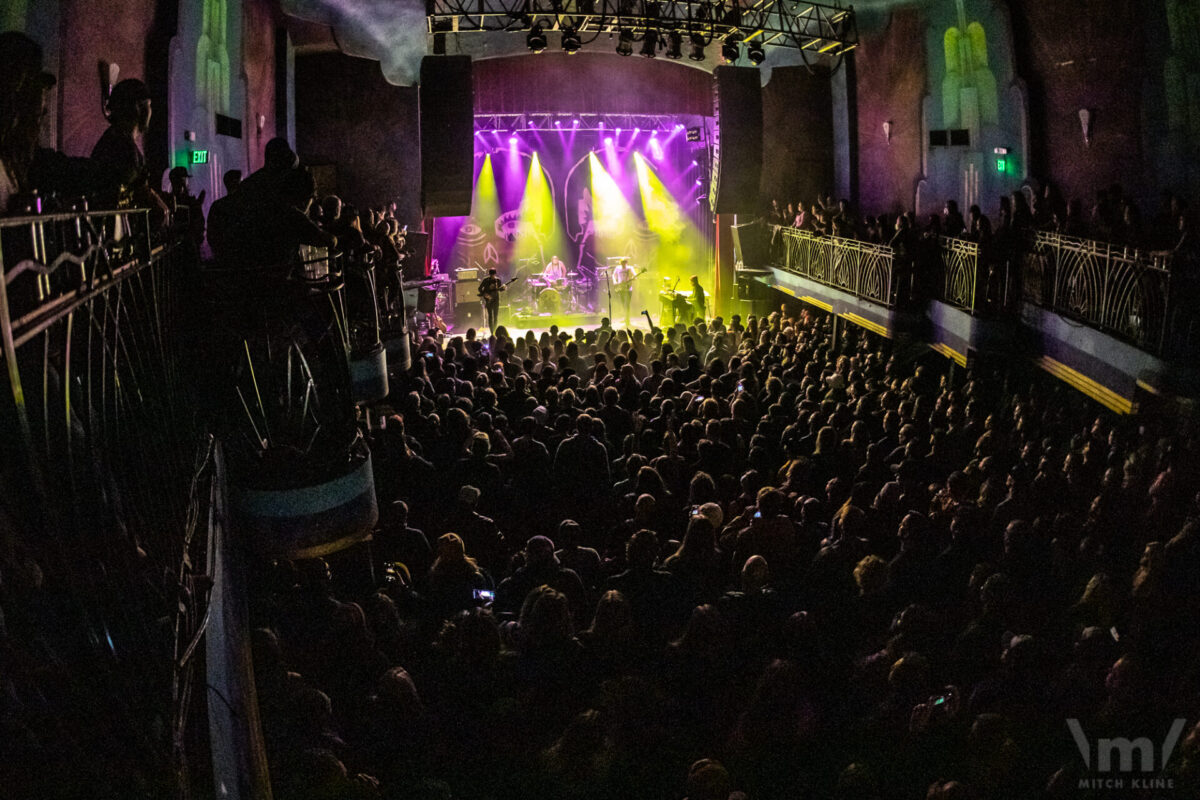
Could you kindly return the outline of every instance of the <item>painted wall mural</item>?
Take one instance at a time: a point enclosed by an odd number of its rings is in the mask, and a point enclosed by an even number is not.
[[[926,19],[928,92],[923,105],[922,178],[917,186],[916,209],[922,215],[940,212],[947,200],[956,199],[964,212],[973,203],[992,213],[998,205],[998,197],[1021,187],[1027,176],[1028,113],[1024,87],[1015,72],[1010,21],[1004,4],[987,0],[944,0],[926,5]]]

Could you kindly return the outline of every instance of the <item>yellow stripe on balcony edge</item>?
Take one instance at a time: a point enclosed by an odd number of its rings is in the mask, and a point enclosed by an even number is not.
[[[891,338],[889,330],[884,326],[852,313],[846,313],[841,315],[843,318],[868,330],[886,338]]]
[[[962,366],[966,367],[967,357],[944,343],[938,343],[930,344],[931,349]]]
[[[1133,404],[1131,400],[1120,395],[1087,376],[1048,356],[1042,356],[1036,362],[1041,368],[1113,411],[1123,414],[1130,414],[1133,410]]]

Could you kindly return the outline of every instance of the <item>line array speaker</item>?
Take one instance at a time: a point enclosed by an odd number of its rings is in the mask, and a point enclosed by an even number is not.
[[[471,56],[440,56],[424,56],[420,70],[419,110],[422,204],[426,216],[464,216],[470,213],[473,181],[474,133],[474,111]]]
[[[762,99],[759,69],[721,65],[715,68],[713,75],[713,101],[716,120],[710,187],[710,206],[715,213],[756,213],[759,209],[759,197],[763,154]]]

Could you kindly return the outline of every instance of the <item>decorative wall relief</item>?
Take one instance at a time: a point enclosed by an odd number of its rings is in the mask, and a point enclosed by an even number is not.
[[[957,200],[964,214],[971,204],[979,204],[987,214],[996,211],[999,196],[1019,188],[1027,176],[1027,105],[1023,86],[1015,74],[1010,21],[1003,3],[986,0],[943,0],[925,5],[929,83],[923,106],[922,178],[917,187],[916,207],[920,216],[940,212],[947,200]]]
[[[202,26],[196,49],[196,104],[213,112],[229,115],[230,106],[230,63],[227,37],[228,21],[228,11],[227,0],[203,0]]]

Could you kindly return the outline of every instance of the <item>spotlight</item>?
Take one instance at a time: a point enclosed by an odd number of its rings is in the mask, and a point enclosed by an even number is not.
[[[762,43],[758,41],[754,41],[747,44],[747,58],[755,65],[761,65],[765,58],[765,53]]]
[[[667,36],[667,44],[665,54],[666,57],[673,60],[679,60],[682,56],[681,48],[682,44],[682,35],[676,31],[672,31]]]
[[[633,39],[633,33],[629,30],[622,30],[619,32],[618,43],[616,49],[617,54],[621,56],[631,56],[633,51],[632,45]]]
[[[527,45],[528,49],[535,53],[541,53],[547,46],[547,39],[541,23],[535,23],[527,36]]]
[[[569,54],[573,54],[579,50],[581,46],[581,41],[574,27],[567,26],[562,29],[561,42],[562,49]]]
[[[655,58],[658,42],[658,36],[656,32],[648,30],[645,34],[640,52],[641,55],[648,58]]]
[[[740,55],[740,50],[737,37],[731,34],[724,41],[722,45],[722,56],[725,61],[729,63],[733,63],[737,61]]]
[[[697,33],[693,33],[690,37],[690,46],[689,59],[698,62],[706,60],[704,52],[705,44],[703,37]]]

